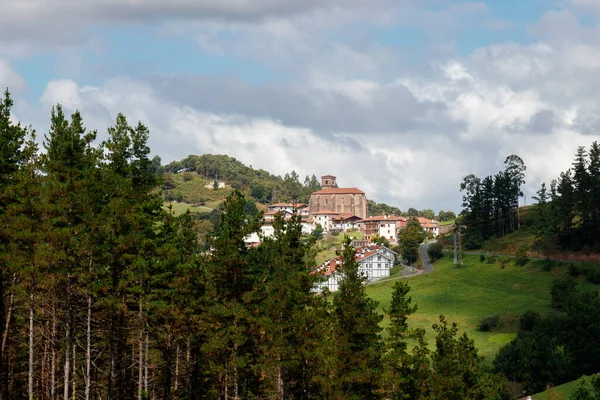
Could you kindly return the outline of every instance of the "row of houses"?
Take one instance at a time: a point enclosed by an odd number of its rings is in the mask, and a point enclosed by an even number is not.
[[[383,278],[390,276],[390,271],[394,264],[397,254],[384,246],[370,244],[364,247],[357,248],[355,254],[355,259],[358,264],[359,273],[366,277],[369,283]],[[341,279],[341,275],[340,271],[343,266],[343,261],[339,256],[322,264],[310,273],[316,275],[322,278],[315,286],[314,291],[321,292],[326,288],[331,292],[339,290],[339,283]]]
[[[402,216],[390,215],[385,215],[362,218],[352,214],[326,210],[322,211],[310,212],[309,205],[302,203],[277,203],[269,206],[267,211],[264,216],[264,220],[265,224],[264,231],[269,232],[268,226],[274,221],[276,214],[282,214],[286,219],[296,213],[302,217],[303,232],[309,233],[313,231],[319,224],[325,233],[334,232],[342,233],[352,230],[364,232],[364,239],[368,241],[375,237],[382,237],[388,240],[392,243],[395,243],[399,231],[406,225],[407,218]],[[430,232],[433,236],[437,236],[439,232],[437,221],[419,217],[418,220],[425,231]]]

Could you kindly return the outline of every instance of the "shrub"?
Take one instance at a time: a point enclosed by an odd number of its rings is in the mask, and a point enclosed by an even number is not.
[[[491,315],[483,318],[479,323],[478,327],[480,331],[485,332],[489,332],[496,328],[499,325],[500,319],[498,315]]]
[[[494,264],[496,261],[496,257],[491,255],[487,257],[486,262],[488,264]]]
[[[576,264],[570,263],[568,267],[568,274],[572,277],[578,277],[582,272],[581,266]]]
[[[524,331],[533,331],[536,325],[542,318],[539,312],[529,310],[525,312],[519,319],[520,325],[520,329]]]
[[[191,172],[184,172],[182,176],[183,177],[183,181],[186,182],[191,181],[193,178],[193,176]]]
[[[428,254],[432,262],[437,260],[443,257],[443,246],[440,242],[436,242],[428,246]]]
[[[560,310],[564,310],[569,302],[571,297],[576,293],[576,282],[570,279],[562,279],[558,280],[554,280],[551,286],[551,307]]]
[[[595,267],[588,267],[584,270],[584,274],[588,282],[592,283],[593,284],[600,284],[600,271]]]
[[[552,267],[553,263],[551,259],[547,258],[542,261],[542,270],[546,272],[548,272],[552,270]]]
[[[484,262],[486,258],[484,254],[480,254],[479,257],[480,262]]]

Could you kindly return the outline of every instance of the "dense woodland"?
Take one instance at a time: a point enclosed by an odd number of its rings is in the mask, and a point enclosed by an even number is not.
[[[583,251],[588,252],[600,252],[600,144],[593,142],[589,149],[589,153],[583,145],[578,148],[571,168],[564,172],[556,179],[552,181],[548,190],[545,183],[537,193],[536,226],[540,245],[544,249],[557,248],[563,250]]]
[[[259,228],[261,217],[245,214],[246,198],[237,190],[227,198],[210,237],[211,252],[200,252],[195,222],[188,212],[177,218],[164,209],[156,167],[147,144],[149,131],[142,123],[132,126],[123,115],[118,115],[106,141],[97,144],[95,131],[88,131],[79,112],[66,116],[59,104],[51,110],[51,126],[39,150],[33,130],[10,121],[12,102],[7,91],[0,104],[0,399],[204,399],[344,399],[405,398],[424,399],[503,398],[497,378],[484,372],[472,340],[458,334],[456,326],[443,318],[434,326],[436,345],[429,351],[422,332],[408,329],[405,318],[414,311],[405,282],[396,284],[388,313],[391,321],[386,341],[382,339],[377,303],[367,297],[349,239],[341,255],[345,263],[339,291],[332,295],[313,293],[314,252],[311,239],[302,236],[299,218],[275,222],[275,236],[258,247],[246,248],[243,238]]]
[[[515,231],[519,228],[519,215],[518,198],[522,196],[521,187],[525,182],[524,172],[526,167],[522,159],[516,155],[511,155],[505,159],[505,169],[493,175],[488,176],[482,179],[472,174],[465,177],[459,189],[463,192],[463,211],[457,224],[466,226],[464,241],[466,247],[472,249],[480,247],[484,241],[494,237],[500,237]]]

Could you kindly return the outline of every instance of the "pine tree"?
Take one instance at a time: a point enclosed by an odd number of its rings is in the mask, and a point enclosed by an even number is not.
[[[336,319],[334,331],[335,335],[335,353],[337,369],[335,379],[335,398],[346,399],[370,399],[377,398],[380,385],[382,344],[380,335],[381,329],[378,325],[383,317],[377,311],[378,303],[367,296],[363,285],[367,278],[358,271],[358,264],[355,258],[355,251],[351,244],[351,239],[346,236],[341,257],[343,262],[342,275],[338,290],[333,296],[333,312]]]
[[[4,92],[4,96],[0,101],[0,330],[1,334],[0,353],[0,399],[8,398],[8,386],[9,382],[7,353],[10,342],[11,323],[13,319],[14,293],[12,285],[15,281],[15,272],[9,265],[11,257],[7,249],[10,239],[7,230],[9,226],[4,220],[7,208],[16,200],[12,195],[13,191],[9,188],[13,185],[15,175],[23,161],[22,147],[26,136],[26,131],[20,124],[16,124],[11,121],[11,111],[13,104],[8,89]]]
[[[424,340],[424,331],[419,329],[410,330],[407,323],[407,318],[416,311],[417,306],[412,304],[411,298],[406,296],[411,288],[404,282],[395,282],[389,311],[390,323],[388,330],[387,351],[384,357],[385,372],[384,379],[384,387],[386,396],[392,399],[415,399],[424,398],[427,393],[427,382],[429,363],[427,345]],[[409,353],[407,342],[410,338],[416,341],[416,346]]]
[[[206,323],[209,328],[206,334],[206,341],[203,345],[203,351],[211,357],[211,371],[215,374],[218,397],[238,399],[247,397],[257,381],[251,367],[252,361],[256,354],[256,336],[249,335],[255,325],[255,319],[251,313],[250,294],[255,283],[255,272],[249,255],[250,251],[245,245],[244,238],[260,229],[260,221],[246,216],[244,212],[245,198],[239,191],[235,191],[225,200],[223,213],[211,242],[212,249],[205,262],[207,289],[207,295],[210,300],[207,311]]]

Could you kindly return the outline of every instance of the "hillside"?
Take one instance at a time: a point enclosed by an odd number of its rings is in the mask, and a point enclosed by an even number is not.
[[[546,315],[553,313],[550,303],[550,287],[552,279],[566,275],[568,268],[566,263],[554,263],[550,271],[543,271],[543,262],[531,262],[524,266],[517,266],[513,259],[497,257],[487,258],[483,261],[476,255],[465,255],[465,268],[454,268],[451,257],[445,257],[434,263],[434,271],[430,274],[406,278],[411,287],[410,295],[414,303],[418,304],[418,311],[408,319],[411,327],[420,327],[426,329],[430,346],[435,345],[431,325],[437,322],[440,314],[445,315],[448,320],[457,322],[460,330],[471,336],[489,366],[500,348],[515,337],[518,329],[518,319],[525,311],[534,310]],[[369,285],[367,291],[369,296],[380,302],[379,308],[382,312],[389,307],[394,280],[390,280]],[[478,330],[478,324],[484,317],[495,314],[500,317],[501,326],[491,332],[482,332]],[[600,287],[586,282],[580,277],[578,286],[583,289]],[[386,318],[384,325],[389,324]]]
[[[320,182],[314,174],[310,177],[306,176],[302,182],[298,174],[294,170],[282,177],[274,175],[262,169],[258,170],[244,164],[232,157],[225,155],[204,154],[200,156],[191,155],[181,160],[170,163],[163,167],[166,178],[189,174],[193,176],[192,182],[182,186],[182,179],[173,179],[174,187],[167,190],[182,192],[184,202],[193,203],[204,196],[211,201],[220,201],[225,198],[226,194],[222,196],[213,196],[214,193],[209,190],[203,190],[206,184],[212,184],[216,181],[225,183],[228,188],[237,189],[252,197],[258,202],[265,204],[275,202],[289,202],[293,201],[308,202],[311,193],[320,189]],[[197,195],[192,191],[193,187],[200,190]]]

